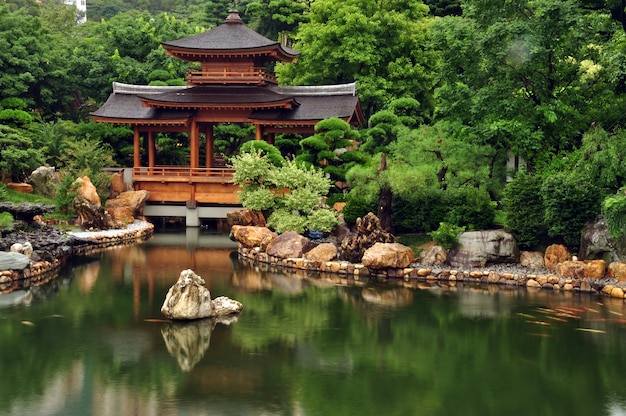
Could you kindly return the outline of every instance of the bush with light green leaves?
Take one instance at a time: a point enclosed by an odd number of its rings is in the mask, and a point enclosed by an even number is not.
[[[324,200],[331,187],[331,180],[318,168],[304,166],[293,161],[286,161],[280,166],[271,163],[266,153],[258,149],[252,148],[230,159],[230,163],[235,170],[233,177],[233,182],[241,187],[239,195],[242,204],[245,208],[262,211],[267,215],[267,226],[279,233],[290,231],[302,233],[308,230],[331,231],[338,222],[336,212],[325,204]]]

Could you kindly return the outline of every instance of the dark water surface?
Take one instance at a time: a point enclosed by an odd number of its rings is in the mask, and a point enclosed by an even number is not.
[[[10,306],[23,294],[0,295],[0,415],[264,415],[322,416],[331,415],[388,416],[397,415],[551,415],[626,415],[626,309],[623,301],[596,296],[479,287],[415,289],[396,286],[337,286],[327,279],[311,279],[300,276],[259,271],[238,263],[232,243],[224,236],[159,234],[143,245],[117,248],[73,262],[53,284],[34,290],[30,302]],[[166,293],[183,269],[189,268],[204,278],[213,296],[225,295],[243,302],[244,310],[237,321],[229,325],[200,322],[179,325],[165,321],[159,311]]]

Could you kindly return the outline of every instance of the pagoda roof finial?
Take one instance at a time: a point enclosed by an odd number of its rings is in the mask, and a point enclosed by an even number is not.
[[[243,24],[243,22],[239,15],[238,11],[236,5],[237,7],[238,0],[232,0],[232,7],[229,11],[229,13],[224,22],[225,23],[230,23]]]

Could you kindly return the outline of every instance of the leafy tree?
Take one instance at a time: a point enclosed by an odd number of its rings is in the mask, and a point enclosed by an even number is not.
[[[577,249],[580,243],[581,230],[588,221],[593,220],[600,211],[603,198],[603,191],[584,173],[567,171],[553,174],[545,178],[540,189],[544,208],[544,221],[548,228],[549,236],[561,240],[571,249]]]
[[[429,22],[427,18],[428,8],[420,2],[397,0],[385,2],[350,0],[339,2],[331,0],[317,0],[311,4],[308,22],[302,23],[294,37],[294,49],[301,51],[297,64],[277,64],[276,69],[281,82],[296,85],[331,84],[357,81],[366,117],[381,109],[392,99],[406,96],[414,98],[421,104],[421,114],[429,116],[433,103],[431,95],[438,62],[437,53],[431,49]]]
[[[66,63],[62,59],[58,49],[53,46],[52,38],[43,26],[40,17],[29,14],[27,9],[21,9],[11,12],[8,6],[4,5],[0,7],[0,61],[2,65],[2,71],[0,75],[0,96],[21,98],[32,108],[37,108],[44,114],[52,114],[62,108],[64,102],[67,98],[66,91],[58,81],[64,77]]]
[[[505,217],[505,225],[514,235],[519,246],[523,248],[533,248],[548,240],[548,232],[546,224],[544,221],[544,207],[541,192],[542,178],[537,175],[531,175],[524,171],[519,171],[510,183],[504,188],[502,200]]]
[[[316,134],[300,141],[302,152],[296,157],[296,161],[320,168],[334,182],[339,189],[346,180],[345,174],[353,165],[366,163],[367,159],[365,155],[355,149],[358,134],[351,127],[348,123],[338,118],[331,118],[318,122],[315,127]]]
[[[311,2],[302,0],[290,1],[292,0],[255,0],[250,2],[246,5],[245,14],[251,17],[250,27],[270,39],[279,40],[281,35],[293,33],[300,24],[308,21],[307,14],[309,11]]]
[[[436,92],[439,103],[436,114],[437,119],[456,120],[473,131],[482,144],[488,145],[501,152],[508,150],[526,159],[530,171],[545,164],[553,154],[570,150],[578,145],[583,131],[594,122],[601,125],[610,125],[621,117],[621,99],[615,99],[605,69],[612,55],[600,48],[606,28],[598,23],[596,16],[584,12],[574,0],[559,1],[551,0],[511,2],[476,0],[469,0],[464,3],[463,17],[446,17],[438,20],[434,27],[436,43],[443,52],[440,86]]]
[[[3,181],[8,181],[23,182],[31,173],[31,172],[44,163],[44,157],[40,150],[34,147],[31,139],[26,133],[26,131],[0,124],[0,176]]]

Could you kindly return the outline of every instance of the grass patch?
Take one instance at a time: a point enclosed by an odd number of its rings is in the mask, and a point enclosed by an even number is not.
[[[56,205],[56,200],[39,195],[35,194],[26,194],[10,189],[6,188],[6,193],[3,193],[5,201],[8,201],[18,203],[28,202],[29,203],[41,203],[51,205]]]

